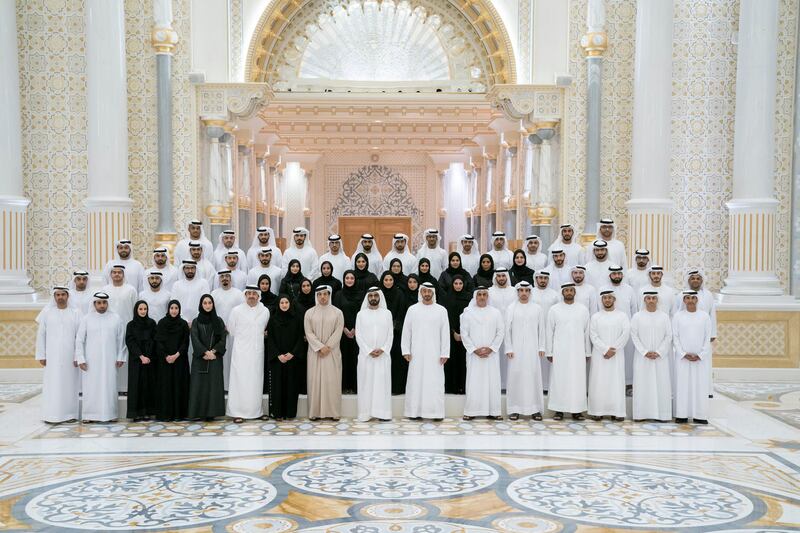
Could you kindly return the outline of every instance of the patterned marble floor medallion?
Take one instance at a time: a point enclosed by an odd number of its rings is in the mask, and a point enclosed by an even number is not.
[[[494,521],[493,524],[499,531],[506,533],[554,533],[560,531],[562,528],[561,524],[536,516],[513,516],[515,517],[504,518]]]
[[[748,497],[725,486],[716,483],[675,474],[638,469],[591,468],[558,470],[529,475],[512,482],[507,489],[509,497],[519,504],[532,510],[561,518],[605,526],[677,528],[708,527],[733,522],[748,516],[755,508]]]
[[[235,533],[280,533],[297,530],[297,524],[291,520],[280,518],[257,517],[259,518],[253,518],[245,519],[235,523],[229,527],[229,530]]]
[[[301,533],[497,533],[496,530],[477,526],[435,521],[413,521],[391,520],[377,521],[351,522],[301,529]]]
[[[371,500],[391,499],[396,500],[436,498],[468,493],[490,486],[498,480],[498,472],[487,464],[461,456],[412,451],[389,450],[385,451],[363,451],[324,455],[300,461],[287,467],[282,476],[287,483],[301,490],[330,496]]]
[[[800,428],[800,383],[781,383],[767,382],[757,383],[730,382],[715,384],[715,389],[726,396],[737,401],[740,406],[751,408],[796,428]]]
[[[42,388],[42,384],[18,383],[0,383],[0,402],[15,403],[21,403],[35,396],[41,392]]]
[[[276,497],[276,488],[265,480],[237,473],[197,470],[151,470],[96,477],[63,485],[34,497],[25,507],[26,514],[35,521],[63,528],[94,530],[128,530],[193,526],[230,518],[251,512],[266,505]]]

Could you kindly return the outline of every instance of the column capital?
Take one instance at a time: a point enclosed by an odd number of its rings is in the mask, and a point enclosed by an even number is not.
[[[608,46],[608,39],[606,31],[600,31],[598,32],[589,32],[582,37],[580,41],[580,45],[584,51],[587,58],[593,58],[597,57],[602,58]]]
[[[157,55],[163,54],[166,55],[172,55],[176,46],[180,40],[177,33],[172,27],[160,27],[156,26],[151,31],[151,44],[155,50]]]

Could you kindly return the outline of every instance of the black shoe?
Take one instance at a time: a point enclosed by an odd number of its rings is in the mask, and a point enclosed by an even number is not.
[[[442,422],[443,420],[443,418],[435,418],[431,420],[434,422]]]
[[[519,419],[519,415],[515,413],[510,415],[509,416],[509,420],[515,421]]]
[[[594,421],[601,421],[603,417],[602,416],[598,416],[590,415],[589,418]],[[573,417],[574,419],[574,414]]]
[[[573,413],[572,415],[572,419],[578,421],[586,420],[583,414],[581,413]]]
[[[675,419],[675,423],[678,424],[684,424],[688,423],[688,418],[680,418],[676,417]]]
[[[499,421],[499,420],[503,420],[503,417],[501,416],[488,416],[487,418],[490,420]]]
[[[625,418],[623,417],[613,417],[613,420],[617,422],[624,422]]]
[[[473,416],[463,415],[462,419],[465,421],[469,421],[473,420]]]
[[[707,425],[708,424],[708,420],[704,419],[699,419],[693,418],[692,421],[695,424],[703,425]]]
[[[543,420],[542,419],[542,417],[541,413],[534,413],[536,414],[532,415],[532,420],[539,421]]]
[[[564,415],[563,412],[556,412],[554,416],[553,415],[553,419],[559,421],[563,420]]]

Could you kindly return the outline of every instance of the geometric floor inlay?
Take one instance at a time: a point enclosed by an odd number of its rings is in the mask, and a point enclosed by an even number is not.
[[[0,383],[0,402],[7,403],[21,403],[39,394],[42,390],[42,384],[18,383]]]
[[[719,392],[738,402],[743,406],[754,409],[794,427],[800,429],[800,383],[782,382],[726,382],[715,384],[715,389]]]

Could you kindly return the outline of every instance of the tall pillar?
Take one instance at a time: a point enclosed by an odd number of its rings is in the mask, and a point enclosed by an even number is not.
[[[153,0],[154,26],[152,32],[152,44],[156,53],[157,79],[157,120],[158,144],[158,219],[154,244],[159,247],[167,247],[171,252],[177,242],[177,235],[174,222],[173,195],[173,153],[172,130],[172,99],[171,66],[173,51],[178,41],[178,37],[172,26],[172,0]]]
[[[537,205],[529,210],[529,217],[532,226],[537,227],[536,231],[545,246],[549,245],[552,240],[551,225],[557,213],[553,191],[552,140],[555,136],[556,121],[537,123],[537,128],[535,136],[541,144],[539,151],[539,164],[537,190]]]
[[[517,147],[510,146],[505,149],[504,154],[503,196],[502,229],[507,235],[507,239],[512,240],[517,238],[516,233],[516,216],[517,200],[514,191],[514,161],[517,154]]]
[[[637,0],[636,27],[631,197],[627,204],[629,215],[629,235],[627,243],[627,256],[632,267],[636,249],[645,248],[651,250],[651,263],[664,265],[666,269],[671,269],[671,216],[672,208],[670,180],[671,144],[672,55],[673,41],[673,1]]]
[[[778,203],[774,191],[774,122],[777,70],[778,0],[741,0],[737,65],[735,128],[734,141],[733,198],[727,204],[729,211],[729,263],[728,274],[721,292],[727,295],[750,296],[778,296],[784,293],[775,271],[775,220]]]
[[[581,236],[582,243],[586,244],[593,241],[596,236],[596,227],[599,220],[600,164],[601,114],[602,77],[602,59],[608,43],[608,39],[605,29],[605,13],[604,0],[589,0],[587,12],[587,33],[581,38],[581,45],[585,51],[587,64],[587,130],[586,161],[586,196],[584,232]]]
[[[215,230],[215,226],[226,227],[230,225],[232,214],[232,191],[228,185],[222,139],[226,134],[225,129],[226,119],[218,117],[200,117],[208,139],[207,152],[207,161],[204,174],[205,175],[206,201],[205,213],[211,225],[211,240],[221,232]]]
[[[124,0],[86,0],[86,48],[88,195],[86,200],[87,218],[87,265],[95,281],[105,263],[113,257],[115,240],[130,236],[132,202],[128,196],[128,151],[126,67],[124,16]]]
[[[23,196],[20,96],[15,1],[0,2],[0,295],[3,301],[10,300],[29,300],[34,290],[30,287],[26,269],[26,237],[25,239],[27,210],[30,200]]]

